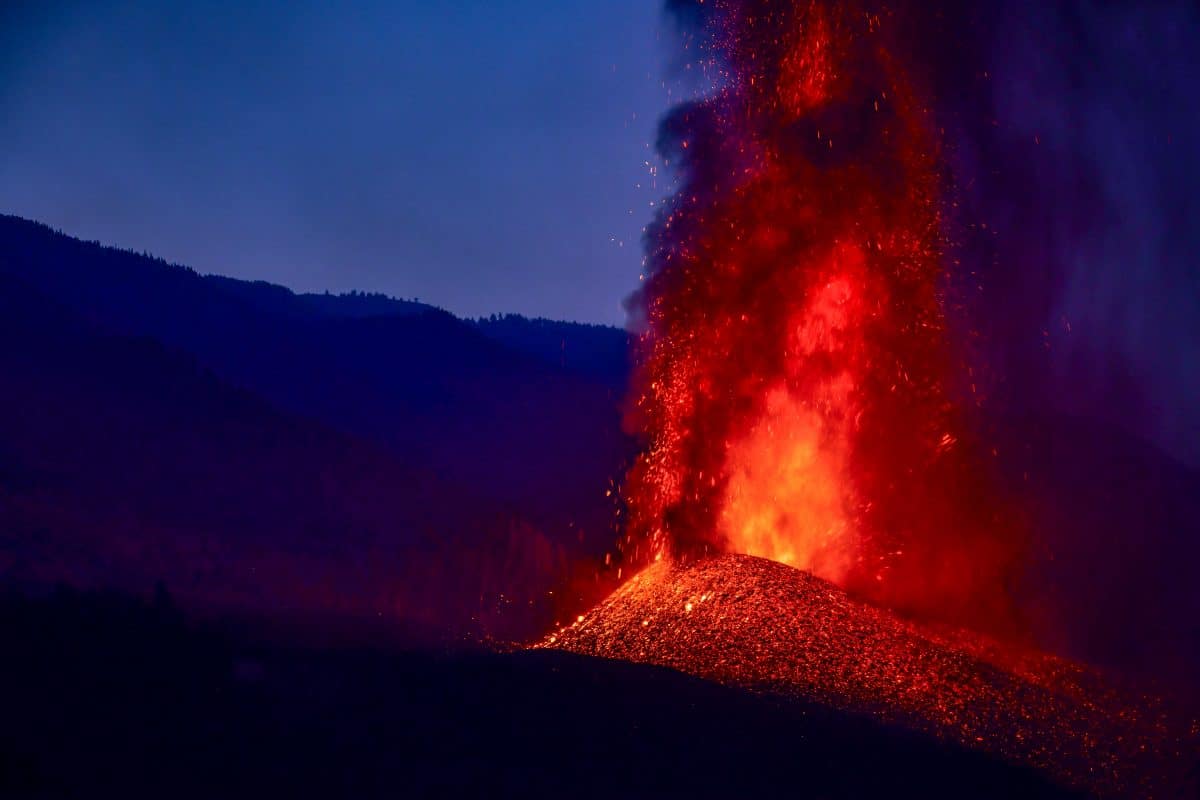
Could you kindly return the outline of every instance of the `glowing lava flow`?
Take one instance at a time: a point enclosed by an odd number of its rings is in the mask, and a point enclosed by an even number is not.
[[[1184,782],[1196,747],[1196,724],[1155,697],[1124,692],[1087,668],[944,626],[924,627],[853,598],[836,587],[805,572],[759,558],[727,554],[682,565],[667,561],[650,565],[592,611],[546,638],[540,646],[591,656],[656,664],[722,683],[868,716],[886,725],[907,728],[1038,770],[1057,782],[1104,796],[1172,796]]]
[[[1074,787],[1107,794],[1152,794],[1177,783],[1196,734],[1189,721],[1169,721],[1161,701],[1127,696],[1085,668],[916,616],[999,630],[1008,625],[1005,579],[1022,545],[966,422],[964,386],[945,318],[942,186],[936,125],[907,74],[887,14],[874,15],[863,4],[792,0],[668,0],[695,32],[690,44],[713,83],[709,96],[676,109],[663,124],[660,148],[679,173],[680,186],[647,233],[647,281],[631,306],[644,322],[631,422],[647,445],[623,487],[630,520],[623,565],[644,568],[597,607],[541,644],[587,655],[659,664],[712,680],[815,703],[935,736],[1033,768]]]
[[[954,608],[976,620],[996,614],[1013,538],[998,513],[950,390],[954,354],[948,343],[939,288],[942,276],[937,136],[889,41],[887,20],[858,4],[764,0],[674,1],[671,6],[698,25],[690,45],[713,85],[708,97],[676,109],[664,123],[660,147],[680,176],[680,187],[648,231],[647,280],[632,306],[644,319],[632,426],[648,443],[625,485],[631,521],[626,556],[636,564],[665,552],[686,559],[723,550],[758,555],[803,568],[890,605],[920,610]]]

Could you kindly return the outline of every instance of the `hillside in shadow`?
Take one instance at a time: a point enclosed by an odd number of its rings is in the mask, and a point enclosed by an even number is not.
[[[553,612],[546,593],[564,585],[578,543],[553,541],[513,508],[442,476],[426,464],[406,462],[391,449],[279,409],[244,389],[233,387],[188,356],[151,339],[104,333],[9,277],[0,276],[0,371],[7,387],[0,395],[0,568],[7,581],[37,586],[65,580],[79,586],[112,586],[145,592],[160,579],[190,603],[211,609],[359,616],[385,614],[442,637],[467,631],[519,636],[537,632]]]
[[[82,242],[16,217],[0,217],[0,272],[24,283],[104,332],[153,339],[188,354],[228,383],[255,393],[280,408],[384,445],[407,462],[418,463],[497,501],[515,507],[557,536],[590,537],[596,549],[611,537],[612,504],[604,499],[611,480],[618,476],[632,446],[621,432],[618,407],[623,334],[609,329],[531,321],[465,322],[430,306],[369,295],[303,295],[272,285],[208,276],[146,256]]]
[[[0,661],[0,794],[11,799],[86,796],[155,797],[547,797],[693,797],[811,796],[833,798],[893,796],[1002,798],[1070,796],[1034,775],[983,756],[822,706],[761,697],[697,680],[669,670],[549,652],[420,654],[375,647],[331,651],[247,641],[189,623],[161,592],[153,605],[116,595],[60,591],[35,600],[0,593],[0,619],[12,657]]]
[[[154,258],[82,242],[16,217],[0,217],[0,381],[0,518],[0,575],[40,585],[59,580],[143,590],[161,578],[184,600],[263,613],[287,611],[401,618],[451,637],[468,632],[512,636],[535,635],[564,613],[579,613],[606,591],[595,570],[620,536],[616,483],[636,448],[619,426],[628,372],[629,335],[617,329],[501,315],[468,322],[420,302],[367,294],[299,294],[271,284],[208,276]],[[995,476],[1008,504],[1026,521],[1030,547],[1010,587],[1037,642],[1058,653],[1184,684],[1200,662],[1200,592],[1190,570],[1200,557],[1200,474],[1149,444],[1102,423],[1047,413],[1013,414],[993,407],[978,425],[995,458]]]

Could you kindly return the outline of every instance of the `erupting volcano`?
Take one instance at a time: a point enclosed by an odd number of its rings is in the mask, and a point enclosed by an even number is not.
[[[727,554],[682,565],[668,561],[655,563],[634,577],[590,613],[548,637],[541,645],[592,656],[662,665],[722,683],[864,715],[1043,771],[1059,783],[1107,795],[1152,795],[1165,786],[1179,786],[1190,735],[1158,699],[1117,689],[1086,667],[960,630],[916,624],[853,598],[830,583],[799,570],[759,558]]]
[[[925,612],[954,608],[961,619],[991,624],[1005,616],[1002,582],[1020,538],[989,490],[986,464],[966,429],[964,407],[975,389],[947,335],[942,187],[938,131],[890,29],[890,17],[859,4],[757,0],[671,3],[692,28],[687,44],[711,86],[710,94],[675,109],[663,125],[659,150],[679,175],[679,187],[648,231],[646,283],[630,304],[644,323],[631,424],[648,444],[628,477],[625,494],[630,512],[626,557],[638,564],[665,555],[686,559],[724,551],[757,555],[800,567],[887,605]]]
[[[953,189],[937,119],[892,12],[857,3],[786,0],[676,0],[668,4],[686,31],[687,48],[708,83],[706,94],[673,110],[661,127],[659,152],[678,173],[678,188],[648,230],[645,283],[629,304],[642,329],[629,421],[646,446],[627,477],[624,493],[629,515],[623,554],[633,578],[597,608],[542,643],[588,655],[660,664],[725,683],[798,697],[916,729],[1041,770],[1072,786],[1106,792],[1147,791],[1182,748],[1154,699],[1123,694],[1086,668],[943,623],[1008,635],[1018,631],[1008,586],[1024,549],[1023,518],[1005,502],[993,475],[993,450],[971,431],[978,395],[954,311]]]

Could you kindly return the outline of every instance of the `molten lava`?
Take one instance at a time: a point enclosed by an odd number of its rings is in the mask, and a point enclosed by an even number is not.
[[[1182,784],[1196,752],[1196,724],[1153,696],[1126,692],[1084,667],[961,631],[920,625],[855,599],[833,585],[800,570],[757,558],[729,554],[681,565],[666,560],[649,566],[588,614],[547,637],[540,645],[592,656],[656,664],[719,682],[872,718],[886,725],[906,728],[1041,771],[1058,782],[1101,796],[1169,796]]]
[[[695,33],[688,43],[712,84],[707,96],[675,109],[663,124],[660,149],[679,174],[679,187],[647,233],[647,281],[632,303],[644,326],[630,422],[647,444],[623,487],[630,520],[623,567],[645,567],[596,608],[541,644],[594,656],[641,661],[910,728],[1037,769],[1075,788],[1107,794],[1153,794],[1178,783],[1197,731],[1191,720],[1170,720],[1161,700],[1122,691],[1087,668],[944,624],[949,621],[1011,632],[1006,583],[1024,540],[992,481],[989,461],[967,422],[975,398],[948,320],[947,178],[940,165],[940,134],[887,12],[873,13],[868,0],[669,0]]]
[[[1016,539],[988,488],[987,473],[967,434],[944,312],[940,147],[934,124],[889,35],[888,19],[862,4],[771,0],[672,2],[699,22],[690,44],[712,85],[707,97],[675,109],[662,126],[661,154],[679,171],[679,188],[648,231],[647,281],[632,303],[644,322],[631,423],[648,445],[628,476],[625,493],[631,516],[626,556],[636,564],[666,553],[686,559],[726,551],[762,556],[806,569],[886,604],[916,610],[957,609],[978,623],[1002,615],[1004,578]]]
[[[1006,581],[1025,538],[992,481],[990,462],[968,423],[975,397],[948,319],[948,228],[938,128],[888,12],[873,13],[868,0],[668,0],[696,32],[689,43],[712,85],[708,96],[675,109],[663,124],[660,149],[679,174],[679,187],[647,233],[647,281],[632,306],[644,326],[630,422],[647,444],[623,487],[629,518],[623,567],[644,567],[596,608],[540,644],[588,655],[644,662],[928,734],[1038,770],[1069,786],[1106,795],[1155,794],[1180,784],[1198,731],[1191,719],[1173,719],[1163,701],[1124,690],[1090,669],[946,624],[946,620],[1011,633]]]

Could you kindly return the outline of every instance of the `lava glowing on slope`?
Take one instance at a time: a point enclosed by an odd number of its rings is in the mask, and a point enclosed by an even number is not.
[[[687,46],[712,83],[709,95],[675,109],[663,123],[659,149],[679,174],[679,187],[648,231],[647,277],[632,306],[644,319],[631,423],[648,445],[625,483],[631,522],[625,555],[635,563],[665,553],[686,559],[724,550],[762,556],[806,569],[895,606],[988,606],[1008,562],[1006,536],[953,395],[955,354],[947,338],[941,293],[943,266],[938,138],[889,36],[888,18],[858,4],[772,0],[675,0],[670,5],[695,26]]]
[[[754,557],[726,555],[680,564],[665,560],[647,567],[589,613],[548,636],[540,645],[585,655],[665,666],[713,681],[864,716],[884,724],[912,730],[1042,772],[1057,783],[1100,796],[1171,796],[1183,785],[1196,748],[1196,722],[1155,695],[1133,693],[1086,667],[950,627],[921,625],[862,601],[806,572]]]

